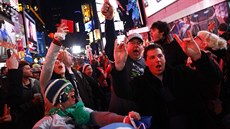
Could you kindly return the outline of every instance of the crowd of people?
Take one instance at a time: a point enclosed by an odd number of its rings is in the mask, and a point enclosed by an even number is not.
[[[200,31],[194,36],[189,31],[187,32],[188,38],[181,39],[177,34],[173,34],[173,38],[168,38],[171,36],[170,29],[167,23],[163,21],[155,21],[150,28],[151,43],[147,46],[143,45],[144,40],[141,34],[135,33],[128,35],[122,43],[117,43],[113,18],[113,6],[106,0],[101,10],[106,19],[105,23],[106,45],[104,50],[100,56],[93,56],[90,47],[86,50],[87,60],[82,62],[76,60],[68,49],[62,48],[66,44],[62,44],[68,32],[68,28],[65,24],[61,24],[58,28],[51,43],[42,66],[29,63],[25,61],[18,61],[18,57],[15,51],[6,62],[6,67],[1,67],[0,90],[0,129],[41,129],[56,128],[71,129],[75,128],[80,129],[116,128],[108,125],[115,123],[124,123],[130,125],[129,128],[138,128],[138,122],[142,122],[145,128],[154,129],[230,129],[230,81],[229,77],[230,73],[230,49],[229,51],[230,42],[229,37],[230,33],[229,26],[225,23],[221,23],[218,27],[218,33],[213,32],[214,23],[211,23],[208,29]],[[145,121],[146,117],[149,121]]]

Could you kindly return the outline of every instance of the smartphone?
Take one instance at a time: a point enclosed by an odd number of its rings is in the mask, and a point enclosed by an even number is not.
[[[123,43],[124,43],[125,35],[118,35],[117,38],[117,42],[118,44]]]
[[[61,20],[61,24],[64,23],[68,26],[69,33],[73,33],[74,31],[74,24],[72,20],[62,19]]]
[[[7,54],[8,58],[10,58],[12,54],[10,49],[7,49]]]

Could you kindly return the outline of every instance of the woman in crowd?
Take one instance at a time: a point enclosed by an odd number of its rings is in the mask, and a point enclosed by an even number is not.
[[[98,111],[107,111],[108,109],[108,104],[106,100],[106,97],[102,89],[102,88],[99,83],[98,80],[93,77],[93,73],[94,71],[91,65],[86,63],[86,64],[83,65],[82,70],[83,76],[85,76],[85,77],[89,83],[89,84],[91,87],[93,92],[94,98],[94,107],[96,107]]]

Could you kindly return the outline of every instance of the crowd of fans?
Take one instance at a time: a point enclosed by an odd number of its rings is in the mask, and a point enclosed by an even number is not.
[[[225,23],[221,23],[218,27],[218,32],[214,34],[213,29],[216,23],[210,23],[208,29],[200,31],[194,36],[189,31],[187,32],[188,38],[181,39],[178,35],[173,34],[174,39],[170,38],[170,29],[167,23],[163,21],[155,21],[150,28],[151,43],[147,46],[143,45],[143,39],[141,35],[136,33],[129,35],[122,43],[118,44],[116,38],[113,19],[113,8],[109,2],[105,2],[102,7],[102,12],[106,20],[105,24],[106,42],[105,50],[101,54],[96,56],[92,54],[92,50],[88,45],[86,51],[86,60],[76,60],[68,50],[62,48],[62,42],[68,32],[67,26],[63,23],[58,27],[45,58],[45,62],[41,65],[37,64],[30,64],[25,61],[18,61],[17,57],[17,53],[12,54],[10,58],[6,61],[6,67],[1,67],[0,90],[0,129],[39,129],[58,128],[97,129],[112,123],[121,122],[127,123],[135,127],[133,123],[132,119],[140,121],[146,117],[150,118],[150,122],[144,123],[147,128],[154,129],[230,129],[230,38],[230,27]]]

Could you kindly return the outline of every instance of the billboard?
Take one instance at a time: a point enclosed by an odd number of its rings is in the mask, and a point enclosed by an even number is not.
[[[217,30],[220,23],[225,23],[229,24],[229,18],[228,7],[229,9],[227,2],[224,2],[220,3],[204,9],[202,10],[189,15],[176,20],[170,23],[169,24],[171,28],[171,32],[177,34],[181,37],[179,38],[183,38],[187,37],[187,33],[186,32],[187,30],[191,31],[194,36],[196,35],[198,31],[203,30],[208,30],[208,27],[209,23],[213,22],[215,23],[215,27],[213,31],[213,33],[217,33]]]
[[[38,52],[37,56],[42,57],[44,57],[46,54],[45,41],[45,37],[43,32],[37,32],[38,46]]]
[[[0,60],[1,62],[5,62],[5,61],[7,58],[7,48],[2,46],[6,46],[7,43],[7,47],[9,43],[11,45],[12,43],[12,46],[16,45],[16,41],[14,26],[13,22],[12,22],[8,19],[6,19],[0,15],[0,45],[1,43],[0,48]]]
[[[139,28],[145,26],[145,22],[143,18],[142,12],[141,11],[143,7],[140,1],[142,0],[129,0],[127,4],[126,2],[126,5],[122,5],[124,4],[120,1],[122,0],[115,0],[117,1],[109,0],[110,4],[113,6],[114,12],[114,23],[115,23],[116,30],[120,30],[122,29],[126,31],[124,32],[127,32],[132,29]],[[104,4],[104,0],[95,0],[96,4],[97,12],[99,20],[101,24],[104,24],[105,18],[101,12],[102,5]],[[119,25],[119,27],[116,26],[117,25]]]
[[[89,21],[84,24],[85,28],[86,33],[87,32],[91,32],[94,28],[93,29],[94,21],[92,20]]]
[[[16,40],[14,39],[16,39],[15,34],[14,24],[13,23],[8,21],[4,19],[0,16],[0,40],[6,42],[14,44],[16,44]]]
[[[25,24],[26,34],[27,44],[30,52],[32,53],[36,53],[38,52],[37,37],[36,28],[36,24],[34,20],[25,12],[24,13],[24,18]]]
[[[144,6],[147,18],[148,17],[152,15],[166,7],[176,1],[177,0],[144,0]]]

